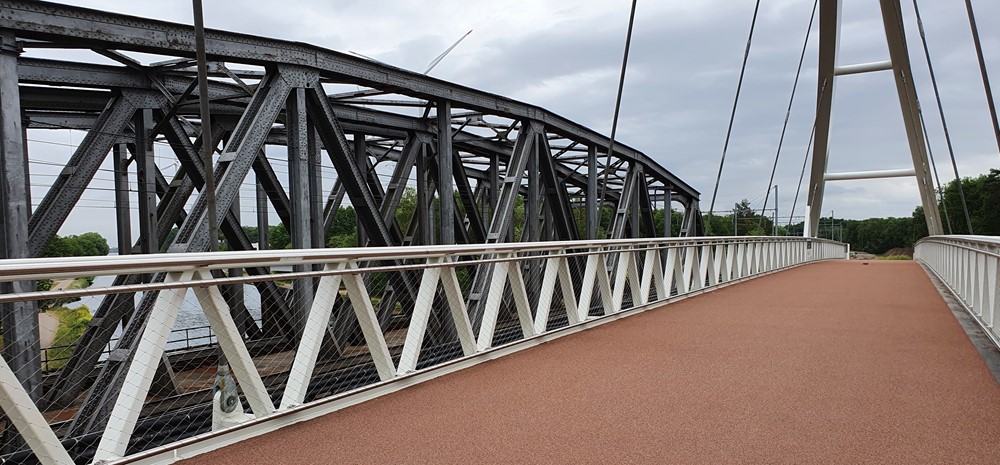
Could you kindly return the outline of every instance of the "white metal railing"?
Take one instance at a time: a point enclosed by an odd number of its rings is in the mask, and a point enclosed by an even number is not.
[[[934,236],[925,238],[916,243],[914,258],[920,261],[940,279],[961,302],[996,345],[1000,346],[1000,333],[996,324],[1000,314],[1000,272],[1000,237],[990,236],[967,236]]]
[[[688,238],[528,243],[517,244],[262,251],[0,261],[0,282],[166,272],[163,281],[124,286],[0,295],[0,303],[134,292],[138,303],[150,298],[152,309],[130,356],[123,386],[112,404],[110,419],[101,430],[94,461],[170,462],[183,455],[167,448],[185,446],[189,456],[199,450],[193,444],[245,428],[241,439],[318,414],[322,405],[347,405],[366,395],[388,392],[463,366],[636,312],[705,289],[816,260],[847,258],[847,245],[827,240],[795,237],[710,237]],[[148,417],[191,405],[149,395],[177,314],[194,310],[204,313],[232,370],[249,412],[240,407],[226,414],[228,428],[213,432],[193,426],[173,432],[174,444],[145,451],[133,443],[137,427]],[[248,348],[246,333],[239,329],[220,288],[231,285],[259,284],[266,281],[283,281],[313,292],[288,293],[297,331],[280,375],[274,375],[275,355],[270,356],[267,374]],[[45,464],[70,463],[66,444],[80,442],[66,437],[66,425],[54,419],[72,416],[73,405],[62,411],[39,411],[4,360],[0,365],[0,405],[31,451]],[[216,270],[292,265],[296,273],[221,277]],[[82,388],[88,399],[101,397],[94,387]],[[475,293],[474,280],[488,283],[483,292]],[[213,420],[220,414],[217,394]],[[323,355],[336,345],[336,356]],[[338,335],[348,325],[354,329]],[[343,379],[356,380],[339,386]]]

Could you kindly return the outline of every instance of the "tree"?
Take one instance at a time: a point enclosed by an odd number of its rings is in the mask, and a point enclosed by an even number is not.
[[[56,236],[49,242],[42,254],[43,257],[68,257],[91,256],[102,256],[106,255],[110,252],[110,248],[105,238],[98,233],[94,232],[90,232],[79,235]]]
[[[289,234],[283,223],[280,223],[276,225],[269,227],[268,231],[269,237],[269,248],[273,250],[277,250],[289,248],[291,243]]]
[[[1000,200],[1000,169],[991,169],[989,173],[974,178],[968,177],[962,179],[962,187],[964,191],[974,233],[988,235],[1000,235],[1000,215],[996,214]],[[968,227],[965,220],[957,181],[953,180],[942,188],[943,202],[939,202],[940,207],[946,209],[950,218],[951,230],[953,234],[969,234]],[[946,234],[949,228],[945,225]]]

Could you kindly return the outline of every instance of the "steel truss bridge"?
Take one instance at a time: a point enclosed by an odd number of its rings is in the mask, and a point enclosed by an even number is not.
[[[845,258],[848,245],[814,238],[703,237],[698,192],[643,153],[608,138],[538,107],[372,61],[305,44],[215,30],[206,31],[212,138],[203,140],[193,27],[43,2],[0,0],[0,168],[2,172],[0,291],[4,348],[0,377],[0,406],[4,412],[0,456],[5,463],[167,463],[255,436],[516,351],[734,283],[811,263]],[[964,303],[992,338],[997,302],[997,243],[981,237],[936,238],[918,247],[920,258]],[[72,260],[39,258],[111,156],[120,256]],[[61,369],[43,370],[37,314],[41,301],[96,297],[93,319]],[[28,129],[87,131],[44,196],[32,209]],[[259,225],[267,225],[272,210],[289,232],[292,250],[270,250],[267,227],[251,238],[241,225],[241,187],[252,182]],[[820,84],[821,111],[810,194],[811,215],[818,218],[824,182],[874,174],[832,175],[824,171],[830,109]],[[170,350],[169,334],[180,317],[194,314],[206,321],[210,343],[199,350]],[[357,213],[358,248],[324,248],[338,210],[349,203]],[[85,289],[35,290],[35,280],[103,276],[109,284]],[[231,251],[210,252],[208,180],[214,181],[218,228]],[[79,56],[101,56],[119,65],[32,58],[32,50],[84,50]],[[822,72],[835,76],[836,9],[827,14]],[[919,131],[909,135],[924,203],[928,176]],[[395,214],[410,185],[416,194],[415,215],[402,225]],[[671,238],[670,206],[684,210],[679,237]],[[166,174],[157,147],[167,148],[178,169]],[[890,40],[893,63],[909,72],[898,43]],[[135,185],[139,230],[133,235],[130,185]],[[213,167],[205,167],[199,154],[205,143],[214,149]],[[905,108],[912,84],[897,82]],[[276,169],[275,147],[285,147],[286,157]],[[156,56],[156,62],[139,62],[132,53]],[[653,216],[664,209],[663,231]],[[862,71],[895,69],[885,63]]]

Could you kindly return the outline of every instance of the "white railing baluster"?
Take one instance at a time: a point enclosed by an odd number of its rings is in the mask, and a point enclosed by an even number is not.
[[[380,379],[384,381],[391,379],[395,376],[396,370],[390,353],[373,307],[369,293],[363,281],[356,263],[352,261],[348,263],[347,269],[358,271],[358,273],[343,275],[343,282],[348,294],[355,315],[358,321],[369,352],[374,362]]]
[[[667,257],[664,272],[664,287],[667,294],[671,293],[673,288],[676,286],[678,293],[681,294],[685,292],[683,266],[681,259],[683,249],[672,247],[667,250]]]
[[[94,461],[108,461],[125,456],[125,452],[164,351],[166,342],[184,299],[186,288],[162,290],[152,310],[131,362],[121,390],[95,454]],[[187,281],[192,277],[193,271],[169,273],[165,279],[166,283]]]
[[[407,332],[396,373],[401,375],[415,370],[418,361],[430,315],[432,311],[440,279],[441,271],[440,265],[424,269]],[[441,265],[441,258],[428,259],[428,264]]]
[[[293,362],[279,408],[284,409],[300,404],[304,401],[309,383],[312,378],[320,349],[328,328],[335,301],[338,296],[342,280],[340,275],[325,275],[320,278],[315,294],[314,300],[311,306]],[[346,264],[340,263],[333,267],[324,264],[323,271],[342,270]]]
[[[685,255],[683,281],[684,286],[683,293],[687,293],[701,288],[702,284],[696,276],[700,268],[699,257],[699,247],[695,245],[688,245],[685,249]]]
[[[210,326],[215,333],[218,343],[237,380],[237,384],[243,392],[256,417],[261,417],[274,412],[274,407],[253,360],[233,319],[229,307],[217,286],[198,286],[196,282],[193,290],[209,322]],[[207,271],[198,272],[198,278],[204,281],[209,281],[213,279],[211,273]]]
[[[468,356],[473,355],[476,351],[476,341],[458,279],[455,270],[454,266],[442,266],[440,279],[446,296],[450,311],[464,355]],[[446,258],[442,263],[450,263]]]
[[[550,256],[545,262],[545,266],[542,283],[535,312],[534,323],[534,334],[540,334],[546,331],[551,307],[552,298],[554,293],[559,272],[559,261],[561,257],[555,256]],[[554,255],[562,253],[561,251],[554,251],[549,254]]]
[[[714,253],[714,278],[715,284],[726,282],[727,280],[725,269],[726,269],[725,259],[726,245],[724,244],[719,244],[715,246]]]
[[[918,260],[941,280],[995,343],[1000,347],[1000,333],[997,329],[996,320],[1000,310],[1000,269],[1000,239],[990,236],[959,236],[933,236],[922,239],[916,244],[914,258]]]
[[[61,465],[70,464],[74,462],[47,422],[4,359],[0,356],[0,407],[13,427],[20,433],[25,442],[43,465]]]
[[[508,278],[510,285],[520,325],[521,325],[523,337],[528,338],[534,335],[532,316],[528,297],[521,270],[520,264],[515,262],[510,265],[507,269]]]

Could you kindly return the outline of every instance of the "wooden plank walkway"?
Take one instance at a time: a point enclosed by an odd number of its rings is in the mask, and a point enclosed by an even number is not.
[[[1000,461],[1000,387],[921,267],[913,262],[838,262],[807,265],[698,296],[452,374],[329,415],[182,462],[189,465],[225,463],[241,464],[554,463],[791,463],[992,463]]]

